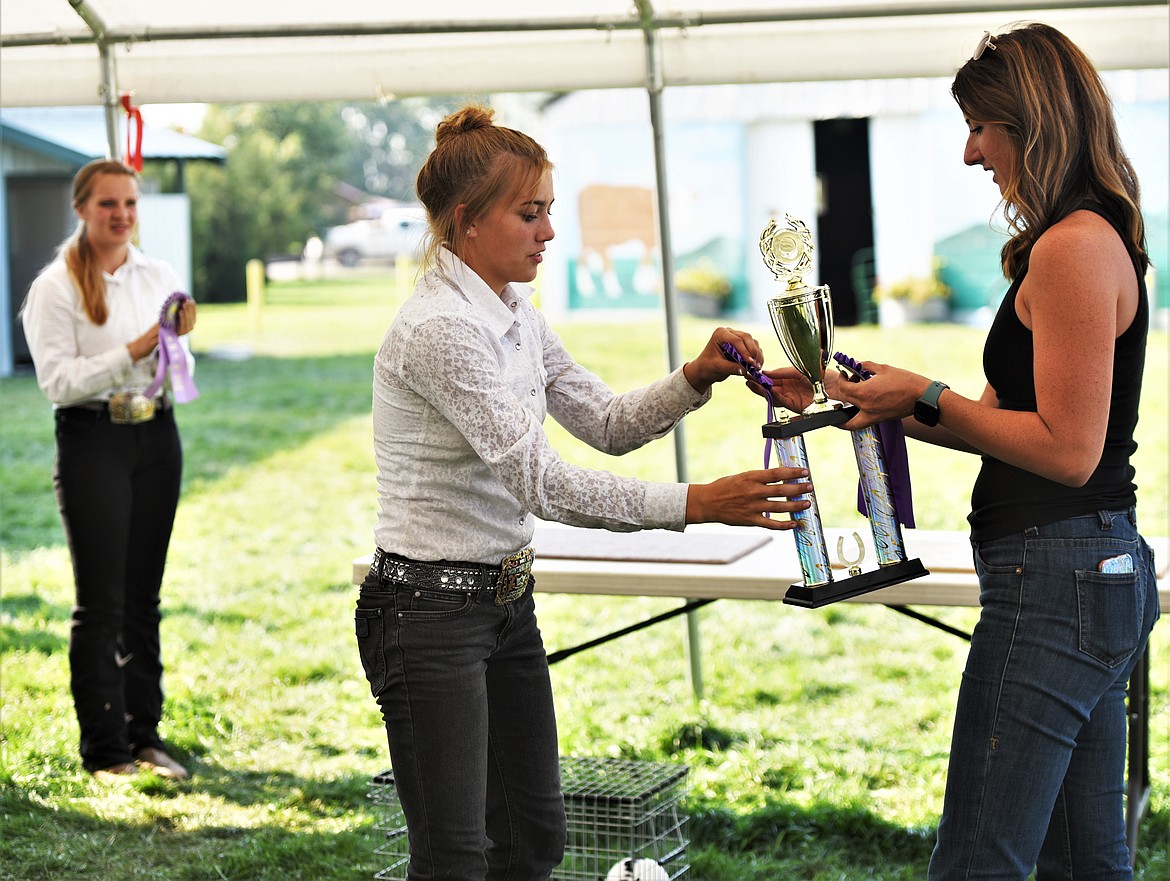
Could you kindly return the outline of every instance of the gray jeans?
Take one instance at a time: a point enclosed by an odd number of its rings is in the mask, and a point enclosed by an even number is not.
[[[440,878],[456,881],[545,881],[562,859],[567,830],[559,777],[557,734],[547,658],[535,616],[531,582],[523,597],[508,605],[494,605],[494,592],[426,591],[370,573],[362,585],[355,615],[356,638],[365,674],[384,718],[398,795],[406,818],[410,848],[409,881]]]

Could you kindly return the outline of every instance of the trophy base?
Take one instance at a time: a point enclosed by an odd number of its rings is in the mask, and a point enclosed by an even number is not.
[[[919,559],[915,558],[816,587],[809,587],[803,584],[792,584],[785,595],[783,603],[809,608],[817,608],[832,603],[852,598],[873,591],[929,574]]]
[[[776,421],[764,424],[761,429],[764,438],[788,438],[797,436],[809,431],[828,426],[842,425],[858,413],[858,408],[854,405],[846,405],[838,409],[793,416],[786,421]]]

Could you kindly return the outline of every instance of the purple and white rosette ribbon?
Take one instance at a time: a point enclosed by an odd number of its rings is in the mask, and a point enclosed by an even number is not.
[[[909,529],[915,526],[908,460],[904,427],[899,419],[877,424],[892,503],[894,519]],[[857,377],[857,381],[864,381],[874,375],[863,364],[837,351],[832,357],[849,375]],[[870,517],[866,500],[865,471],[858,487],[858,511],[864,516]]]
[[[183,292],[173,292],[164,303],[159,317],[159,352],[158,365],[154,379],[144,394],[149,398],[154,398],[161,389],[168,376],[174,400],[178,403],[185,403],[195,400],[199,395],[189,371],[188,361],[177,332],[179,312],[184,303],[192,299],[189,295]]]

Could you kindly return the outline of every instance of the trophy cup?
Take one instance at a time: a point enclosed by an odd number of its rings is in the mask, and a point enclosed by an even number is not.
[[[759,247],[765,264],[777,280],[786,283],[784,292],[768,301],[768,311],[775,331],[790,362],[813,386],[813,401],[798,414],[781,413],[776,421],[763,425],[763,436],[776,444],[782,465],[810,470],[803,434],[809,430],[845,423],[856,414],[857,408],[829,398],[823,382],[833,343],[833,312],[828,285],[805,286],[803,276],[811,264],[812,246],[811,233],[803,223],[786,214],[786,227],[779,228],[773,219],[760,236]],[[849,578],[834,580],[815,493],[806,494],[810,508],[792,514],[798,525],[794,533],[804,583],[791,585],[785,596],[785,603],[814,608],[928,574],[918,559],[907,560],[879,432],[872,426],[851,433],[879,568],[863,573],[864,544],[854,532],[860,553],[856,560],[844,561],[844,539],[838,541],[838,556],[848,568]],[[853,378],[861,382],[865,377],[854,369]]]
[[[824,388],[824,372],[832,349],[833,329],[832,307],[828,286],[806,287],[803,282],[803,275],[811,265],[812,247],[810,232],[802,222],[786,214],[787,228],[779,229],[773,219],[761,234],[759,246],[765,264],[777,280],[788,280],[784,294],[768,301],[768,310],[774,329],[789,360],[813,386],[814,399],[799,415],[804,430],[843,423],[853,416],[857,409],[828,398]]]

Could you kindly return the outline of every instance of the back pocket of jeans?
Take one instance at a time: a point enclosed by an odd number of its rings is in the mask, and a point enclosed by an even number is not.
[[[1118,666],[1132,655],[1140,640],[1142,621],[1142,606],[1138,573],[1104,573],[1092,570],[1076,570],[1078,605],[1080,650],[1111,668]]]

